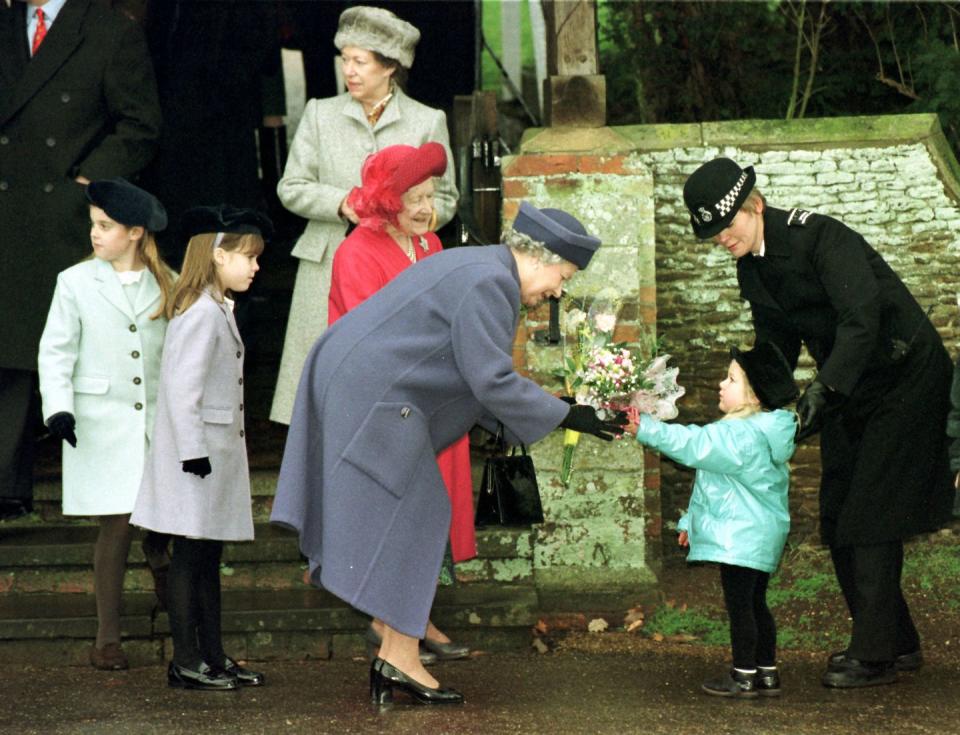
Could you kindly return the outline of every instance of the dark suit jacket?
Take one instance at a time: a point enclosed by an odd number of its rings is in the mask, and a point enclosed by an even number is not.
[[[89,254],[88,209],[83,187],[72,179],[80,174],[91,180],[117,176],[134,177],[152,157],[160,130],[160,114],[153,73],[142,32],[134,23],[97,0],[67,0],[35,57],[29,58],[26,38],[25,3],[15,2],[9,9],[0,3],[0,276],[0,312],[5,316],[0,334],[0,368],[36,370],[38,344],[58,273]]]
[[[786,211],[769,207],[764,212],[765,257],[743,256],[737,264],[741,295],[751,304],[757,341],[774,341],[795,368],[802,342],[818,365],[818,379],[839,393],[843,407],[834,412],[822,431],[821,527],[827,544],[875,543],[902,538],[945,521],[951,498],[947,480],[944,435],[951,366],[940,336],[900,278],[862,236],[833,218],[798,210]]]

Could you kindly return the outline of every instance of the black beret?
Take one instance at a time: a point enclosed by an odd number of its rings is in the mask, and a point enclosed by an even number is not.
[[[89,202],[102,209],[112,219],[128,227],[141,226],[152,232],[162,231],[167,226],[167,215],[163,206],[156,197],[121,177],[93,181],[86,186],[86,196]]]
[[[256,210],[247,208],[239,208],[224,204],[215,207],[205,206],[191,208],[182,215],[182,234],[186,240],[198,234],[213,233],[258,234],[266,241],[273,236],[273,224],[267,216]]]
[[[730,351],[731,356],[740,366],[746,375],[754,392],[762,405],[769,409],[777,409],[793,401],[798,396],[798,390],[793,378],[793,373],[786,359],[779,348],[771,342],[760,342],[750,351],[743,351],[733,346]]]

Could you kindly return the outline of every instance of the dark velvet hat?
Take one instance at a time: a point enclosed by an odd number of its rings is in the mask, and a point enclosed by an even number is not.
[[[207,206],[195,207],[188,210],[182,216],[182,234],[186,240],[198,234],[213,233],[258,234],[265,240],[269,240],[273,234],[273,224],[267,216],[256,210],[247,208],[238,208],[223,204],[215,207]]]
[[[756,175],[753,166],[743,169],[731,159],[720,157],[712,160],[702,165],[691,174],[683,187],[683,198],[690,215],[693,231],[698,239],[707,239],[713,237],[728,227],[756,184]]]
[[[793,377],[793,373],[786,359],[779,348],[771,342],[762,342],[755,345],[753,349],[744,351],[732,346],[730,351],[731,357],[740,365],[747,377],[753,390],[763,407],[770,409],[779,408],[793,401],[798,395],[798,390]]]
[[[601,244],[601,240],[589,234],[581,223],[571,215],[561,210],[549,208],[539,209],[525,201],[520,204],[518,215],[512,225],[513,229],[544,245],[548,249],[582,269],[587,267],[593,255]]]
[[[90,203],[102,209],[112,219],[128,227],[141,226],[152,232],[162,231],[167,225],[167,215],[163,206],[157,198],[148,192],[132,184],[124,178],[117,178],[97,180],[89,183],[86,188],[86,197]]]

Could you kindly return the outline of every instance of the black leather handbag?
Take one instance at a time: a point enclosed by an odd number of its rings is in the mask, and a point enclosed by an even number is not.
[[[521,453],[517,455],[517,446],[508,455],[499,430],[496,443],[498,454],[487,458],[485,462],[475,516],[475,525],[479,527],[488,525],[527,526],[536,523],[542,523],[544,519],[534,465],[531,457],[527,455],[525,445],[518,445]]]

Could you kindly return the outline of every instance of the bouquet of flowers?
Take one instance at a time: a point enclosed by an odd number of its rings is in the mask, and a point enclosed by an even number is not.
[[[567,393],[575,397],[578,403],[592,405],[605,419],[625,410],[635,424],[640,413],[648,413],[662,420],[674,419],[679,414],[675,404],[686,390],[677,384],[678,368],[667,368],[669,355],[660,353],[660,342],[647,334],[633,350],[624,343],[614,343],[613,336],[621,301],[615,292],[606,289],[598,294],[588,311],[576,308],[566,313],[563,334],[564,365],[562,375]],[[572,475],[573,457],[580,435],[578,431],[566,430],[564,438],[564,450],[560,476],[563,483],[568,487]]]

